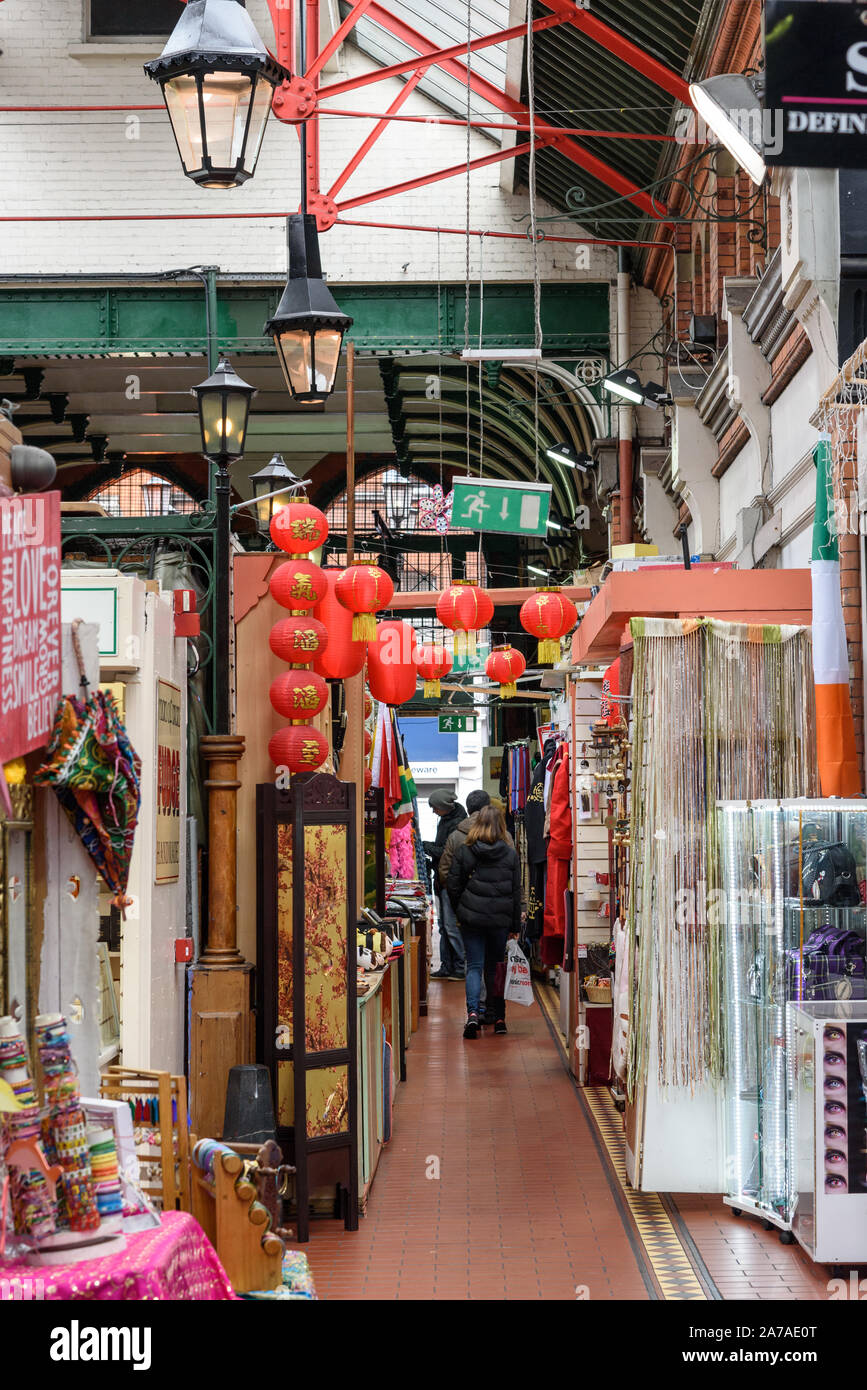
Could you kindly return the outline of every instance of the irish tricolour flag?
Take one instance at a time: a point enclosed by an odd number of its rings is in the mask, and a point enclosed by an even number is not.
[[[817,719],[817,750],[822,796],[850,797],[859,795],[861,790],[849,685],[849,666],[840,585],[839,549],[833,501],[830,436],[822,433],[814,450],[814,460],[817,470],[817,485],[811,562],[813,654]]]

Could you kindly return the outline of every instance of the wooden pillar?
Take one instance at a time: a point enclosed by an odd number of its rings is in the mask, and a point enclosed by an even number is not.
[[[353,782],[357,789],[355,802],[356,818],[356,882],[357,908],[364,900],[364,696],[365,674],[363,670],[357,675],[344,681],[346,721],[339,776],[342,781]],[[355,489],[355,445],[354,412],[355,358],[354,344],[350,339],[346,345],[347,438],[346,447],[347,473],[347,521],[346,544],[347,567],[354,563]]]
[[[251,993],[252,967],[237,948],[237,819],[238,763],[244,753],[244,738],[239,735],[214,735],[201,739],[201,754],[207,766],[206,789],[208,793],[208,915],[205,949],[192,973],[192,992],[190,1052],[191,1128],[200,1136],[217,1137],[221,1136],[229,1068],[252,1061]]]

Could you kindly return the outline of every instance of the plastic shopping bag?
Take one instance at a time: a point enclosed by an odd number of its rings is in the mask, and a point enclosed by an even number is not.
[[[504,1000],[527,1006],[533,1004],[533,994],[529,964],[516,940],[510,940],[507,945],[506,964],[506,980],[504,992]]]

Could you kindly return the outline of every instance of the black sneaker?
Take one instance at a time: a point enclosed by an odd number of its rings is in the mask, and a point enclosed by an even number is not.
[[[449,974],[441,969],[430,973],[429,978],[433,980],[446,980],[452,978]]]
[[[480,1021],[485,1026],[491,1026],[495,1024],[496,1020],[492,1012],[486,1010],[482,1015]]]
[[[497,1019],[494,1023],[494,1035],[505,1035],[507,1032],[507,1028],[505,1019]]]
[[[464,1039],[475,1040],[478,1036],[479,1022],[477,1014],[471,1012],[468,1016],[463,1032]]]

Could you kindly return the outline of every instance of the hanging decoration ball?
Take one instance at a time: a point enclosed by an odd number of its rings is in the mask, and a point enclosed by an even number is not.
[[[324,543],[328,535],[328,520],[322,511],[306,502],[290,502],[276,512],[270,523],[271,539],[278,548],[290,554],[306,554],[316,549]]]
[[[416,690],[417,668],[415,657],[416,637],[412,626],[403,620],[388,620],[377,625],[375,639],[368,648],[368,676],[371,694],[374,698],[388,705],[400,705],[411,699]]]
[[[578,614],[574,603],[556,587],[539,588],[520,608],[520,621],[523,628],[538,639],[538,660],[540,664],[554,664],[560,658],[560,640],[577,622]]]
[[[372,747],[372,735],[369,730],[365,729],[364,732],[364,753],[365,757],[369,757]]]
[[[372,785],[373,777],[372,771],[368,766],[364,770],[364,783],[365,791],[369,791]]]
[[[329,753],[328,741],[320,731],[307,725],[292,725],[278,730],[269,741],[268,748],[269,757],[276,767],[288,767],[289,771],[295,773],[312,772],[321,766],[327,758]]]
[[[420,648],[417,657],[418,672],[424,682],[423,693],[424,698],[438,698],[441,694],[441,679],[449,674],[452,668],[452,658],[445,647],[438,643],[429,643]]]
[[[319,714],[328,702],[329,692],[326,680],[310,671],[292,670],[279,676],[272,682],[269,693],[271,704],[278,714],[290,720],[305,720]]]
[[[441,624],[455,632],[455,653],[457,657],[474,656],[476,652],[476,632],[487,626],[493,616],[494,606],[489,594],[482,588],[467,580],[456,580],[441,594],[436,607],[436,615]]]
[[[329,643],[329,633],[324,624],[311,616],[285,618],[273,626],[269,638],[269,642],[272,652],[281,659],[295,665],[309,665],[317,655],[324,652]]]
[[[326,594],[313,610],[313,615],[327,630],[329,638],[326,652],[317,653],[313,665],[314,672],[326,679],[333,680],[343,680],[359,674],[363,668],[367,649],[365,643],[351,640],[352,616],[336,597],[336,583],[345,571],[335,567],[322,570],[327,583]]]
[[[490,679],[500,683],[500,698],[505,699],[514,697],[517,693],[516,681],[526,670],[526,660],[520,652],[507,644],[493,649],[485,664],[485,672]]]
[[[282,606],[291,610],[299,610],[310,609],[320,602],[327,592],[328,586],[325,572],[307,558],[298,558],[280,565],[273,574],[270,581],[270,591],[273,598]]]
[[[364,698],[364,718],[369,719],[373,713],[373,701],[368,691],[365,691]]]
[[[376,628],[374,613],[387,607],[394,593],[393,581],[384,570],[375,565],[355,564],[347,569],[336,582],[335,590],[338,600],[344,607],[355,615],[352,624],[352,639],[368,642],[375,640]]]

